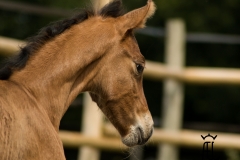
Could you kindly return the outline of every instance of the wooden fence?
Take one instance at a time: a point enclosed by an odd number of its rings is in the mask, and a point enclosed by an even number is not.
[[[94,108],[95,111],[91,111],[91,117],[95,117],[99,119],[91,123],[91,120],[87,119],[83,119],[83,123],[82,133],[77,132],[63,131],[59,133],[65,147],[73,147],[88,146],[88,151],[80,151],[82,152],[86,152],[86,160],[91,159],[93,160],[99,158],[99,149],[104,150],[121,151],[129,149],[123,145],[115,129],[111,125],[103,123],[103,117],[97,109],[96,105],[90,100],[88,96],[84,96],[84,114],[88,114],[89,113],[88,109]],[[165,80],[163,81],[173,80],[177,83],[182,83],[203,84],[216,85],[214,84],[235,85],[240,85],[240,69],[232,68],[218,68],[196,67],[184,67],[182,63],[179,68],[172,67],[167,64],[149,61],[146,61],[146,69],[144,73],[144,78],[156,81]],[[163,128],[156,128],[151,139],[150,140],[149,145],[169,144],[172,146],[201,147],[202,147],[203,141],[200,135],[206,135],[208,132],[204,131],[182,130],[180,125],[173,129]],[[219,149],[235,149],[240,150],[240,134],[218,133],[209,132],[209,133],[219,135],[217,139],[217,143],[214,144],[214,148]],[[25,45],[26,43],[22,41],[4,37],[0,37],[0,52],[2,56],[8,56],[16,54],[20,47]],[[179,20],[168,21],[169,33],[176,31],[177,26],[183,22]],[[166,35],[169,40],[166,45],[179,45],[173,43],[183,43],[181,42],[172,42],[169,34]],[[180,35],[184,36],[184,29],[180,29]],[[79,159],[84,155],[80,154]],[[174,53],[179,51],[169,51]],[[180,37],[178,41],[182,41]],[[172,24],[176,27],[171,27]],[[91,156],[95,154],[94,158]],[[184,48],[182,48],[182,49],[184,53]],[[100,123],[94,123],[97,121]],[[94,128],[98,130],[93,130]]]

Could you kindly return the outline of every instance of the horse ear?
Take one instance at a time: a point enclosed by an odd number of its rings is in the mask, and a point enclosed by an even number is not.
[[[145,5],[145,6],[127,13],[119,18],[118,23],[119,30],[124,34],[129,30],[135,29],[138,28],[143,28],[145,25],[147,19],[151,17],[154,13],[156,9],[154,2],[152,0],[148,0],[147,5]]]

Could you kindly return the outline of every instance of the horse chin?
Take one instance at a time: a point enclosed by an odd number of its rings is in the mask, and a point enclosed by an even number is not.
[[[130,133],[123,137],[122,136],[122,141],[126,146],[131,147],[138,145],[142,145],[146,143],[151,136],[153,132],[153,127],[150,128],[144,131],[140,126],[131,126],[130,129]]]

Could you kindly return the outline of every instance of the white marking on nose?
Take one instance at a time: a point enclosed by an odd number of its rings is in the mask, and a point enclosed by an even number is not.
[[[137,125],[142,129],[144,134],[144,138],[147,138],[152,131],[153,125],[153,121],[152,117],[150,113],[147,113],[140,117],[140,115],[138,118]]]
[[[135,145],[144,144],[150,137],[152,133],[153,129],[153,121],[151,116],[150,113],[142,116],[137,117],[137,120],[135,125],[131,125],[129,130],[129,134],[124,137],[122,137],[122,142],[126,145],[130,147]]]

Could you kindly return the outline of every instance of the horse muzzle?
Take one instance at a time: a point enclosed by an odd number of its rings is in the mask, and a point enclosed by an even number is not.
[[[154,127],[153,126],[153,122],[152,118],[147,116],[147,119],[145,116],[144,120],[146,121],[142,121],[142,124],[141,121],[135,125],[130,126],[129,132],[126,136],[122,137],[122,141],[126,146],[131,147],[138,145],[142,145],[146,143],[149,139],[151,136],[153,132]]]

